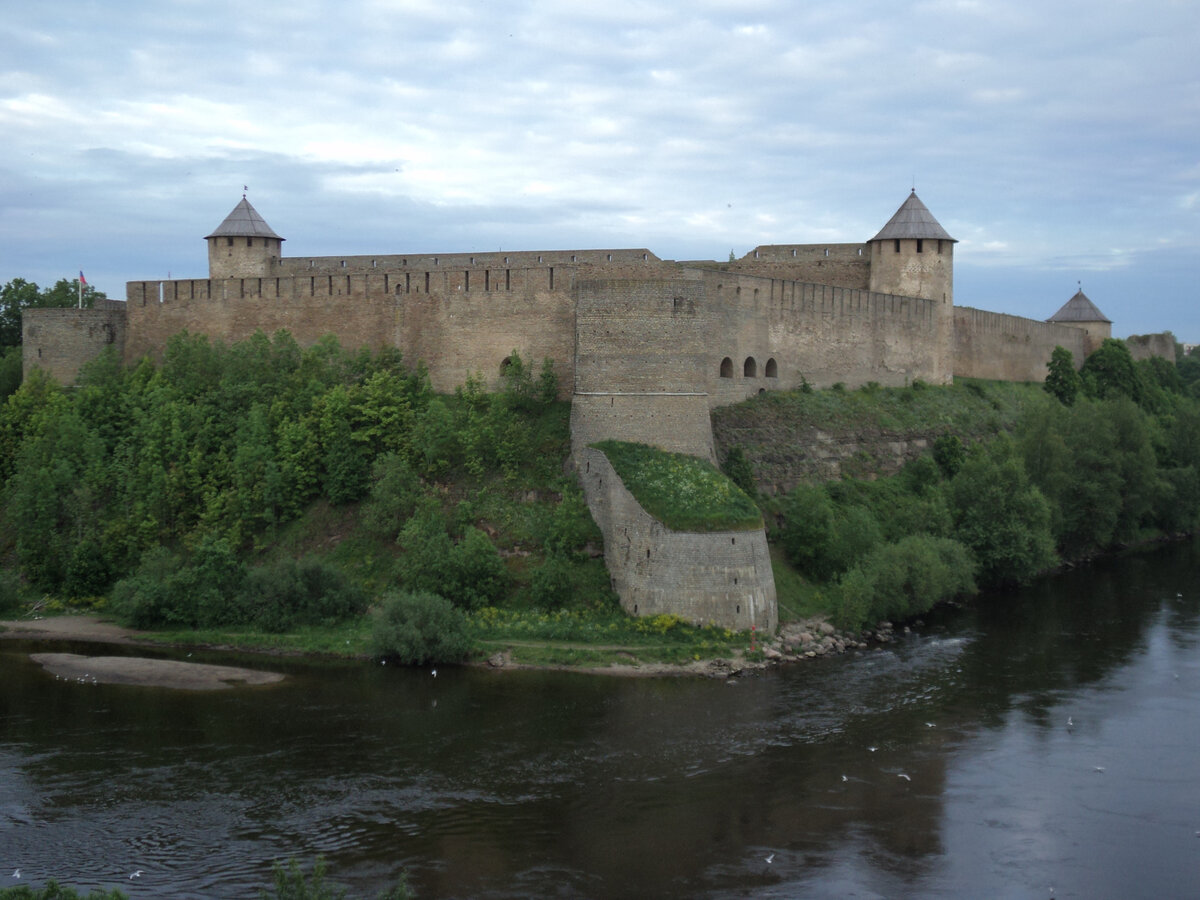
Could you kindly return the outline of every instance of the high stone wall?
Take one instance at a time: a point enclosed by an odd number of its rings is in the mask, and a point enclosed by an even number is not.
[[[772,634],[778,626],[777,601],[765,530],[701,533],[672,531],[647,513],[625,487],[602,452],[589,447],[578,456],[581,485],[593,515],[604,536],[605,562],[623,608],[633,616],[677,615],[697,625],[712,625],[737,630],[757,629]]]
[[[121,355],[126,341],[126,327],[125,304],[119,301],[101,300],[91,309],[65,308],[27,309],[22,312],[22,367],[26,376],[34,368],[40,368],[61,384],[73,384],[82,365],[98,356],[105,348],[112,346]]]
[[[429,271],[317,274],[287,277],[128,283],[129,337],[124,358],[132,362],[146,355],[158,359],[169,337],[183,330],[231,342],[243,339],[260,330],[268,334],[286,328],[303,347],[328,334],[335,334],[345,349],[398,347],[410,363],[425,362],[435,391],[449,392],[477,373],[491,390],[500,386],[502,364],[515,350],[536,369],[546,357],[553,360],[564,398],[570,392],[575,325],[571,290],[578,267],[562,266],[531,269],[491,270],[442,269]]]
[[[853,387],[873,380],[885,385],[906,385],[917,379],[940,384],[951,379],[948,308],[929,300],[709,270],[703,277],[713,310],[710,346],[705,358],[704,381],[713,406],[737,402],[763,390],[800,388],[804,383],[823,388],[841,382]]]
[[[954,312],[954,372],[956,376],[996,380],[1030,382],[1043,382],[1047,373],[1047,365],[1055,346],[1062,346],[1071,352],[1077,367],[1083,363],[1088,351],[1088,333],[1083,329],[965,307],[955,307]]]
[[[1175,340],[1173,335],[1168,332],[1154,334],[1142,335],[1132,335],[1126,338],[1126,344],[1134,360],[1140,360],[1147,359],[1153,356],[1160,356],[1174,363],[1175,358]]]

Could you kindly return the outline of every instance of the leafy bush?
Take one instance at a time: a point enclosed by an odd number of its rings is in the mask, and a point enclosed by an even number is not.
[[[469,653],[471,645],[464,613],[447,599],[429,591],[393,591],[384,596],[380,605],[372,613],[370,644],[374,656],[395,659],[407,665],[462,661]]]
[[[950,499],[955,522],[955,536],[968,546],[977,562],[979,578],[985,586],[1027,582],[1057,560],[1050,527],[1051,509],[1044,495],[1030,482],[1022,462],[1008,439],[999,439],[991,445],[973,452],[950,484]]]
[[[534,572],[530,582],[530,597],[534,606],[540,609],[555,610],[565,606],[572,599],[575,589],[575,581],[571,564],[565,559],[556,555],[551,555]]]
[[[831,580],[851,567],[872,548],[884,539],[877,519],[870,509],[856,503],[835,504],[826,488],[800,485],[787,496],[783,507],[784,523],[781,530],[781,543],[789,561],[804,574],[819,581]]]
[[[390,540],[395,540],[406,522],[416,510],[423,493],[420,478],[406,459],[397,453],[388,453],[378,459],[372,470],[372,482],[369,501],[362,508],[362,521],[366,528],[375,535]]]
[[[835,614],[838,626],[849,629],[859,629],[867,622],[883,619],[905,619],[924,613],[937,604],[976,591],[973,573],[975,566],[969,552],[963,545],[952,539],[915,535],[894,543],[877,546],[841,580],[839,604]]]
[[[935,440],[933,450],[933,458],[938,467],[946,478],[951,478],[955,476],[966,458],[966,449],[959,435],[947,433],[941,435]],[[973,383],[967,387],[977,387]]]
[[[24,597],[24,587],[19,572],[9,569],[0,569],[0,616],[9,616],[18,612],[22,608]]]
[[[753,468],[741,447],[735,446],[729,450],[721,465],[721,471],[728,477],[744,492],[750,497],[755,497],[758,491],[754,476]]]
[[[1044,389],[1066,406],[1073,405],[1083,386],[1082,380],[1074,365],[1073,356],[1069,350],[1057,345],[1052,352],[1050,360],[1047,364],[1048,373],[1044,382]]]
[[[396,573],[400,583],[406,590],[436,592],[453,600],[455,604],[470,609],[496,602],[505,594],[509,583],[508,573],[498,552],[486,535],[477,528],[467,527],[462,539],[456,543],[452,541],[439,514],[434,511],[426,511],[415,516],[406,524],[399,538],[404,552],[397,564]]]
[[[280,632],[304,625],[329,625],[365,612],[367,599],[363,589],[348,579],[341,571],[318,559],[308,558],[299,562],[291,559],[251,570],[240,593],[240,611],[245,621],[266,631]]]

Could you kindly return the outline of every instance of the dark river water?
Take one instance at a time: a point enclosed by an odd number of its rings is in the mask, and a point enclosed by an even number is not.
[[[80,887],[119,887],[133,897],[250,898],[268,884],[273,860],[326,858],[331,880],[371,898],[406,869],[418,897],[813,897],[1162,898],[1200,895],[1200,544],[1188,542],[1057,576],[1020,593],[982,598],[971,609],[945,612],[883,649],[793,666],[729,682],[441,668],[436,678],[427,670],[206,655],[203,660],[272,668],[290,676],[281,686],[198,693],[54,680],[26,657],[49,649],[112,655],[111,647],[0,640],[0,886],[56,879]]]

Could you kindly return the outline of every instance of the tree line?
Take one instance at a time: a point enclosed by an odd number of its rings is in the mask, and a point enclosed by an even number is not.
[[[879,619],[910,618],[949,598],[1024,582],[1064,561],[1081,560],[1153,536],[1194,532],[1200,524],[1200,358],[1133,360],[1123,341],[1109,339],[1076,370],[1069,350],[1055,349],[1042,392],[1032,394],[1013,431],[967,446],[955,433],[943,433],[930,453],[909,463],[898,476],[871,481],[850,479],[798,487],[780,498],[762,498],[773,539],[796,570],[823,591],[841,626],[855,629]],[[754,485],[745,456],[736,448],[725,461],[725,470],[745,487]],[[970,382],[958,387],[986,398],[987,383]]]
[[[303,350],[286,330],[226,345],[183,332],[169,340],[160,365],[147,359],[129,368],[110,350],[83,368],[74,387],[64,388],[37,370],[0,406],[0,471],[11,589],[14,569],[30,589],[65,598],[111,595],[114,609],[133,625],[199,627],[245,623],[267,630],[334,621],[363,612],[369,590],[439,591],[464,608],[504,602],[518,594],[549,607],[569,600],[589,573],[582,547],[597,536],[581,495],[561,469],[568,445],[566,404],[556,400],[557,381],[548,360],[538,372],[514,353],[505,371],[503,390],[490,394],[475,377],[448,396],[434,394],[424,369],[408,367],[397,350],[347,352],[330,336]],[[374,539],[355,559],[268,559],[273,541],[315,504],[355,510],[354,530]],[[522,566],[508,566],[500,550],[511,550]]]

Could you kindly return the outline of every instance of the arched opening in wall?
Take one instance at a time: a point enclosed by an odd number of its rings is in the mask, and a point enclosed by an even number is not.
[[[733,365],[732,361],[728,356],[721,361],[720,368],[720,378],[733,378]]]
[[[778,368],[776,360],[773,358],[769,358],[765,367],[765,377],[770,378],[778,378]]]
[[[499,372],[501,376],[507,375],[513,363],[511,355],[501,361],[499,368]]]
[[[743,366],[743,373],[745,378],[757,378],[757,364],[753,357],[747,357]]]

